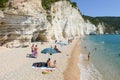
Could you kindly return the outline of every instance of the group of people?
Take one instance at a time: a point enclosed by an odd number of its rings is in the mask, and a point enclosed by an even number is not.
[[[33,66],[38,67],[43,67],[52,68],[56,68],[56,60],[53,61],[53,63],[51,63],[51,59],[49,57],[48,60],[46,62],[42,62],[34,63]]]
[[[53,61],[53,64],[51,64],[51,59],[49,57],[46,63],[46,66],[49,68],[56,68],[56,60]],[[45,70],[41,73],[44,74],[48,74],[52,72],[54,70],[50,69],[52,70],[47,69],[49,70]]]
[[[53,63],[51,63],[51,59],[49,57],[46,63],[46,65],[47,67],[56,68],[56,60],[53,61]]]
[[[38,49],[37,45],[34,45],[34,43],[31,47],[32,57],[36,58],[38,54]],[[50,67],[55,68],[56,66],[56,60],[53,61],[53,63],[51,63],[51,59],[49,57],[48,60],[46,62],[46,67]],[[55,46],[54,50],[55,49],[60,52],[57,48],[56,44]]]
[[[33,44],[31,48],[32,56],[33,57],[35,57],[36,58],[38,54],[38,50],[37,45],[35,45]]]

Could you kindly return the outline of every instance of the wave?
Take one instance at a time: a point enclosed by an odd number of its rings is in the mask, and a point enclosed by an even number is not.
[[[80,60],[78,66],[79,64],[80,72],[80,80],[104,80],[103,77],[93,64],[89,61],[87,60],[87,56],[83,54],[80,54],[80,59],[79,57]]]

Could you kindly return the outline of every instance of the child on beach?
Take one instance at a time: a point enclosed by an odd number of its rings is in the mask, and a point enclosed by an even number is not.
[[[35,55],[33,56],[37,57],[38,53],[38,49],[36,44],[34,48],[34,53]]]
[[[34,50],[34,43],[31,48],[31,51],[33,54]]]

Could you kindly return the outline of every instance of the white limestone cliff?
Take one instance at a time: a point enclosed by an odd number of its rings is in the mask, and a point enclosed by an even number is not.
[[[97,26],[93,24],[88,20],[85,22],[84,31],[84,33],[87,35],[92,34],[96,34],[94,35],[99,34],[104,34],[105,30],[105,27],[103,23],[99,23]]]
[[[80,24],[84,23],[84,21],[78,10],[72,7],[70,3],[65,1],[59,1],[61,2],[57,2],[53,5],[52,6],[51,12],[52,18],[52,25],[56,39],[68,38],[69,37],[79,35],[77,36],[83,35],[83,32],[82,27],[84,27]]]
[[[99,23],[98,27],[97,25],[98,31],[99,34],[104,34],[105,32],[105,26],[102,22],[101,24]]]
[[[101,26],[96,27],[88,21],[89,22],[85,22],[80,13],[77,9],[72,7],[70,3],[66,1],[61,1],[54,3],[51,7],[51,11],[47,11],[43,9],[41,4],[41,0],[9,0],[8,4],[7,4],[8,6],[4,12],[4,17],[3,15],[0,19],[0,44],[9,47],[17,47],[30,44],[29,43],[29,42],[34,41],[43,41],[60,40],[65,38],[69,38],[75,36],[84,36],[85,34],[89,34],[92,32],[96,32],[96,30],[99,30],[101,34],[102,32],[103,34]],[[49,15],[49,19],[47,18]],[[98,28],[100,29],[97,29]]]
[[[96,26],[93,24],[92,24],[88,19],[86,23],[85,21],[85,28],[84,30],[85,34],[88,34],[86,35],[91,34],[96,34],[96,30],[97,30]]]

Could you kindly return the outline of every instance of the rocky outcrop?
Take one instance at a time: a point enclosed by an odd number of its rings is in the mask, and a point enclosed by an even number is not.
[[[46,14],[44,10],[42,8],[40,4],[39,6],[40,2],[38,5],[38,1],[41,2],[38,0],[36,0],[36,2],[32,0],[27,1],[23,0],[14,0],[16,1],[12,0],[11,2],[11,0],[8,2],[8,6],[4,12],[5,17],[0,20],[0,29],[1,41],[0,40],[1,45],[5,44],[3,45],[10,47],[8,46],[13,47],[17,47],[25,45],[27,45],[29,42],[34,41],[41,38],[41,40],[45,39],[47,36],[47,30],[49,27],[50,26],[46,18]],[[43,32],[44,29],[44,33],[40,33]],[[46,39],[45,41],[47,41]]]
[[[104,34],[105,30],[105,25],[103,23],[99,23],[99,25],[97,27],[97,33],[100,34]]]
[[[93,24],[92,24],[88,19],[85,23],[84,33],[87,35],[92,34],[96,34],[96,30],[97,30],[96,26]]]
[[[84,31],[84,33],[87,35],[91,35],[104,34],[105,28],[104,24],[103,23],[99,23],[97,26],[93,24],[88,20],[85,22]]]
[[[96,32],[96,30],[99,30],[101,34],[102,32],[102,30],[100,25],[97,27],[100,29],[98,29],[92,24],[88,21],[89,22],[85,22],[80,13],[77,9],[72,7],[69,1],[60,1],[55,3],[51,6],[51,10],[47,10],[47,11],[43,9],[41,4],[41,0],[9,0],[9,2],[7,3],[7,7],[8,6],[4,12],[4,16],[1,16],[0,19],[0,44],[9,47],[15,47],[26,46],[32,41],[44,41],[59,40],[75,36],[84,36],[84,34],[89,34],[92,32]],[[1,11],[0,13],[1,15]]]

